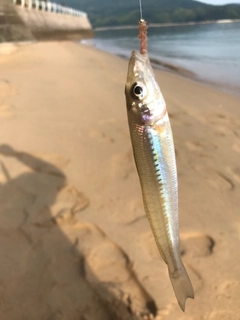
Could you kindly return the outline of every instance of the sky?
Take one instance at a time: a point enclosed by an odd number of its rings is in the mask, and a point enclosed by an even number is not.
[[[240,0],[197,0],[205,3],[216,5],[219,5],[231,3],[239,3],[240,5]]]

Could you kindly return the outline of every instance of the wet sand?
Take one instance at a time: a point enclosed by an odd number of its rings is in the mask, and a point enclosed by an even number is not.
[[[125,108],[124,86],[127,69],[127,62],[118,57],[70,42],[25,44],[0,56],[0,251],[1,255],[0,274],[0,320],[38,319],[95,320],[161,319],[196,320],[239,320],[240,304],[240,257],[237,250],[240,239],[239,189],[240,185],[240,99],[168,72],[156,70],[156,76],[166,100],[173,131],[176,150],[179,181],[180,232],[183,260],[193,284],[196,299],[187,301],[185,314],[179,308],[167,273],[167,269],[158,252],[143,209],[139,183],[132,155]]]

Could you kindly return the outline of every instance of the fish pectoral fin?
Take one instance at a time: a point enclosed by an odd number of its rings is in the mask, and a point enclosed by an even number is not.
[[[178,269],[171,273],[169,269],[169,275],[175,294],[178,301],[179,305],[184,312],[185,310],[185,303],[187,298],[194,298],[194,293],[192,285],[184,266],[182,264],[181,268]]]

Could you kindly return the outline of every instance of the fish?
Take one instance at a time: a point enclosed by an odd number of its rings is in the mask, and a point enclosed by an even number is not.
[[[145,20],[141,19],[139,23],[140,52],[133,51],[129,60],[126,84],[125,89],[126,105],[129,128],[135,162],[140,181],[144,208],[152,230],[158,249],[164,261],[167,265],[170,279],[180,308],[185,312],[185,303],[187,298],[194,298],[194,293],[192,285],[186,270],[181,259],[179,233],[178,210],[178,183],[174,144],[171,126],[164,98],[158,85],[155,79],[154,71],[151,66],[147,48],[147,25]]]

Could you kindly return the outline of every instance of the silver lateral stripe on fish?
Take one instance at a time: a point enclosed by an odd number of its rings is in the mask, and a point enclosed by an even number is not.
[[[178,221],[178,187],[176,166],[174,146],[171,127],[164,99],[154,76],[147,51],[146,36],[146,22],[140,19],[140,33],[139,37],[141,40],[140,53],[133,51],[129,62],[127,78],[125,90],[129,127],[135,161],[141,185],[144,207],[154,235],[157,246],[163,259],[168,266],[169,274],[176,297],[181,308],[184,312],[186,299],[194,297],[193,288],[181,259],[179,238]],[[143,29],[145,33],[143,36]]]

